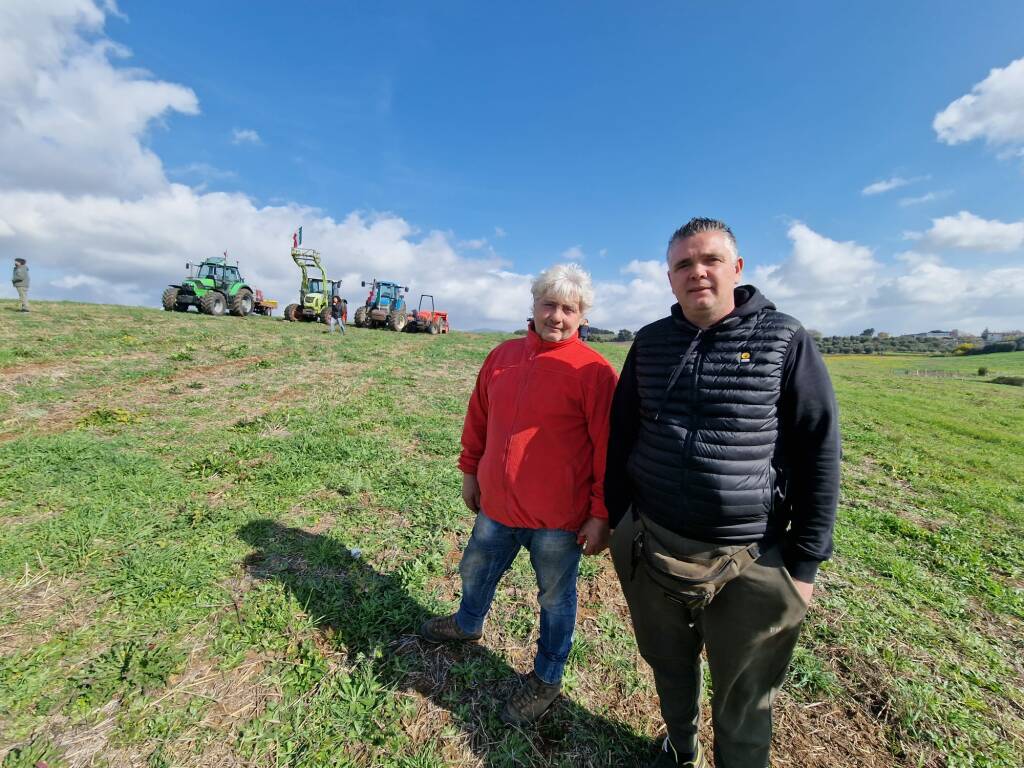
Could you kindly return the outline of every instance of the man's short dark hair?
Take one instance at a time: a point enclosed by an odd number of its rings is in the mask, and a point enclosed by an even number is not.
[[[716,219],[701,217],[694,217],[674,232],[668,243],[668,252],[679,241],[694,235],[705,232],[722,232],[730,244],[734,255],[734,261],[739,255],[738,245],[734,234],[731,229],[725,222]]]
[[[23,258],[15,258],[14,260],[16,264],[25,265],[27,261]]]

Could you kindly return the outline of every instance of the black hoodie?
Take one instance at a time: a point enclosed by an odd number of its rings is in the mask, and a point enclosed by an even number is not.
[[[813,582],[820,562],[830,557],[839,486],[840,448],[838,413],[828,372],[813,340],[800,325],[793,334],[784,356],[778,412],[778,438],[784,446],[788,480],[771,525],[762,535],[765,539],[781,536],[787,569],[797,580]],[[634,347],[627,356],[613,400],[605,488],[610,525],[614,528],[635,500],[626,467],[639,435],[641,401],[638,389]],[[735,289],[736,308],[708,331],[731,326],[756,313],[775,310],[774,305],[750,285]],[[672,306],[672,316],[642,328],[638,335],[663,333],[674,325],[695,334],[698,329],[687,321],[678,304]],[[669,526],[678,534],[715,543],[736,542],[722,530],[720,538],[703,526],[699,536],[687,528],[685,520],[676,520]]]

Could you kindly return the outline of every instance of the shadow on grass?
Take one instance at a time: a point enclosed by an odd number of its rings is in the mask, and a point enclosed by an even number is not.
[[[333,539],[267,520],[257,520],[239,528],[239,537],[257,549],[244,560],[251,577],[281,582],[314,619],[324,641],[355,660],[361,653],[372,667],[374,677],[392,691],[416,691],[451,714],[451,721],[464,731],[475,754],[487,767],[534,765],[577,766],[640,766],[653,756],[652,740],[640,737],[628,727],[591,713],[563,695],[533,729],[512,729],[497,719],[502,703],[520,681],[515,670],[493,652],[478,644],[431,645],[416,635],[419,625],[433,613],[409,594],[401,568],[396,575],[382,574]]]

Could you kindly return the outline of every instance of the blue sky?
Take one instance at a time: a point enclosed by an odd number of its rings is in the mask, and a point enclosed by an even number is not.
[[[0,217],[22,248],[36,236],[17,216],[82,222],[81,195],[89,192],[123,208],[113,221],[154,223],[163,207],[139,213],[158,197],[203,230],[203,237],[136,254],[146,278],[125,286],[122,295],[152,305],[163,281],[175,279],[181,252],[230,249],[273,290],[283,294],[294,280],[278,246],[265,250],[259,239],[302,224],[328,248],[348,284],[373,272],[446,296],[468,327],[511,327],[521,322],[529,276],[561,258],[580,258],[599,284],[595,323],[634,327],[663,314],[672,300],[658,274],[668,234],[692,215],[721,216],[735,229],[752,280],[782,308],[827,332],[855,332],[870,324],[899,332],[944,326],[1024,327],[1024,254],[1016,226],[1024,227],[1024,80],[1010,66],[1024,56],[1024,6],[1020,3],[648,3],[629,8],[618,3],[374,3],[118,2],[116,13],[89,0],[14,1],[20,30],[28,13],[50,20],[49,37],[67,48],[60,60],[39,60],[38,72],[61,72],[81,46],[116,43],[91,79],[99,88],[111,72],[130,81],[121,93],[137,103],[138,118],[111,131],[158,165],[136,173],[130,156],[122,180],[96,174],[95,189],[38,183],[27,170],[0,174],[0,185],[10,194],[36,189],[68,198],[57,203],[0,202]],[[125,270],[106,228],[89,225],[68,242],[35,242],[44,285],[55,297],[84,298],[101,291],[105,268]],[[933,125],[937,115],[985,81],[992,69],[1007,71],[986,96],[952,124],[966,139],[950,144]],[[979,273],[1002,293],[991,304],[975,282]],[[914,286],[937,286],[927,302],[914,298]],[[87,108],[75,116],[79,122],[108,118]],[[850,302],[842,287],[870,296]],[[434,272],[421,267],[431,257],[443,263]],[[91,88],[88,76],[67,90]],[[878,181],[887,191],[863,194]],[[85,98],[64,93],[64,105]],[[64,164],[77,162],[70,146]]]

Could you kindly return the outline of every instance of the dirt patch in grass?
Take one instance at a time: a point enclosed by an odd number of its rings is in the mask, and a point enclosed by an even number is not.
[[[218,670],[213,661],[198,659],[190,664],[183,673],[171,681],[163,698],[173,701],[189,697],[200,697],[211,702],[202,721],[177,741],[191,744],[198,733],[205,730],[217,733],[221,739],[228,734],[236,733],[241,726],[264,711],[268,700],[277,695],[276,688],[266,680],[266,667],[274,660],[270,655],[250,652],[242,663],[228,671]]]
[[[936,532],[950,522],[935,515],[935,510],[914,503],[920,496],[909,481],[890,472],[874,458],[864,454],[859,464],[843,464],[844,483],[856,482],[860,488],[869,494],[873,502],[881,508],[891,512],[927,531]]]
[[[28,741],[41,741],[52,745],[61,755],[61,765],[67,768],[82,768],[95,765],[98,759],[103,759],[104,765],[128,768],[144,764],[139,761],[132,762],[119,759],[110,745],[110,739],[117,729],[117,716],[120,705],[119,700],[113,700],[94,712],[90,722],[72,724],[68,717],[60,716],[54,717]],[[26,744],[4,745],[12,749]]]
[[[166,385],[184,385],[190,392],[193,387],[205,392],[205,382],[215,378],[218,391],[252,379],[244,373],[244,366],[265,359],[259,356],[250,356],[211,364],[189,367],[168,376],[155,377],[147,381],[136,381],[97,387],[49,407],[41,412],[46,418],[8,420],[2,424],[6,431],[0,432],[0,444],[24,436],[28,431],[35,436],[60,433],[73,427],[97,408],[130,403],[133,414],[150,408],[155,412],[179,407]],[[293,406],[309,401],[319,393],[316,387],[289,383],[269,395],[259,394],[257,407],[246,407],[242,398],[237,398],[234,406],[214,415],[224,424],[240,417],[256,417],[283,403]],[[302,368],[303,379],[313,382],[324,379],[333,368],[329,363],[323,363],[312,368]],[[332,391],[344,391],[351,388],[346,379],[332,385]],[[283,378],[292,376],[287,370],[271,369],[271,373]],[[270,384],[270,375],[254,373],[266,386]],[[359,367],[346,366],[346,377]],[[212,418],[209,423],[218,423],[217,418]]]
[[[61,578],[46,571],[26,573],[19,581],[8,584],[0,583],[0,606],[8,607],[13,614],[13,620],[0,627],[0,654],[8,654],[18,650],[24,650],[47,640],[50,632],[41,630],[41,625],[56,616],[60,616],[60,632],[67,633],[81,627],[88,622],[96,607],[95,601],[74,598],[79,585],[76,580]]]
[[[896,768],[903,765],[917,765],[916,760],[906,763],[897,760],[888,750],[882,725],[860,708],[855,706],[845,706],[833,701],[824,701],[802,704],[791,699],[783,693],[776,704],[772,764],[781,768],[835,768],[839,766],[862,766],[866,768]]]

